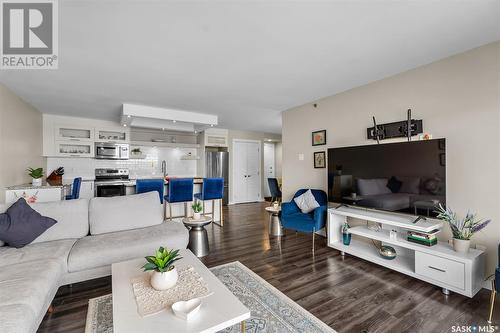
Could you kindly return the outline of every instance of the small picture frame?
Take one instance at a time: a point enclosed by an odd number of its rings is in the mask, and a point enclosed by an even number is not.
[[[325,145],[326,143],[326,130],[321,130],[313,132],[312,133],[312,146]]]
[[[314,168],[326,168],[326,155],[325,151],[320,151],[322,152],[314,152]]]

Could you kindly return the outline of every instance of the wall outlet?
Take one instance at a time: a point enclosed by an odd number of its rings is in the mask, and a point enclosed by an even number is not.
[[[304,161],[304,154],[298,154],[298,157],[299,161]]]

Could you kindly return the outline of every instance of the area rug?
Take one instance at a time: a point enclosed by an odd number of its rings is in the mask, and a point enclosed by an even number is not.
[[[313,333],[336,332],[282,293],[238,261],[227,264],[215,267],[210,269],[219,279],[245,306],[251,310],[251,318],[246,321],[246,332],[256,333],[271,332],[308,332]],[[86,328],[85,333],[113,333],[112,312],[112,294],[89,300]],[[221,331],[228,333],[242,331],[239,324]]]

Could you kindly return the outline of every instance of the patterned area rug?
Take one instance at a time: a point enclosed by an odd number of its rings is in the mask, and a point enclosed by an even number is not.
[[[317,333],[329,332],[334,333],[335,331],[322,322],[238,261],[209,269],[221,280],[221,281],[245,306],[251,310],[251,318],[246,321],[246,332],[256,333],[269,332],[304,332]],[[113,333],[112,314],[112,295],[106,295],[101,297],[89,300],[86,328],[85,333]],[[239,324],[232,327],[227,328],[221,332],[240,332],[241,328]]]

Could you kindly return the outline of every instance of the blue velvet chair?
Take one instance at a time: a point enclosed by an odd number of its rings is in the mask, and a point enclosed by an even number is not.
[[[316,200],[320,206],[310,213],[306,214],[302,213],[301,211],[294,201],[282,203],[281,208],[281,223],[284,228],[307,233],[312,233],[313,242],[312,247],[314,253],[314,238],[315,232],[325,227],[327,215],[327,204],[328,202],[327,195],[323,190],[311,189],[312,193]],[[300,189],[295,193],[294,198],[298,197],[307,191],[309,189]]]
[[[490,310],[488,322],[490,325],[492,322],[492,318],[494,306],[496,295],[498,293],[500,293],[500,243],[498,246],[498,268],[496,268],[495,272],[494,277],[492,280],[492,288],[490,304]]]
[[[184,216],[187,216],[187,202],[191,202],[193,199],[193,184],[194,186],[193,178],[171,178],[168,182],[168,194],[164,196],[164,200],[168,203],[169,209],[169,216],[171,221],[173,217],[172,214],[172,203],[177,203],[184,202]]]
[[[271,196],[271,203],[275,201],[273,200],[277,200],[281,202],[282,194],[281,190],[280,190],[278,182],[276,178],[268,178],[268,184]]]
[[[141,193],[152,192],[157,191],[159,194],[160,203],[163,204],[164,200],[164,180],[163,178],[161,179],[140,179],[136,180],[136,192],[137,194]]]
[[[74,178],[73,183],[71,189],[71,194],[65,196],[65,199],[68,200],[79,199],[81,185],[82,179],[81,177],[76,177],[78,178]]]
[[[203,214],[205,214],[205,200],[212,200],[212,211],[211,213],[213,219],[214,213],[215,200],[219,200],[220,214],[220,226],[224,226],[223,225],[222,201],[224,193],[224,178],[203,178],[202,191],[203,192],[194,194],[194,198],[203,201]]]

